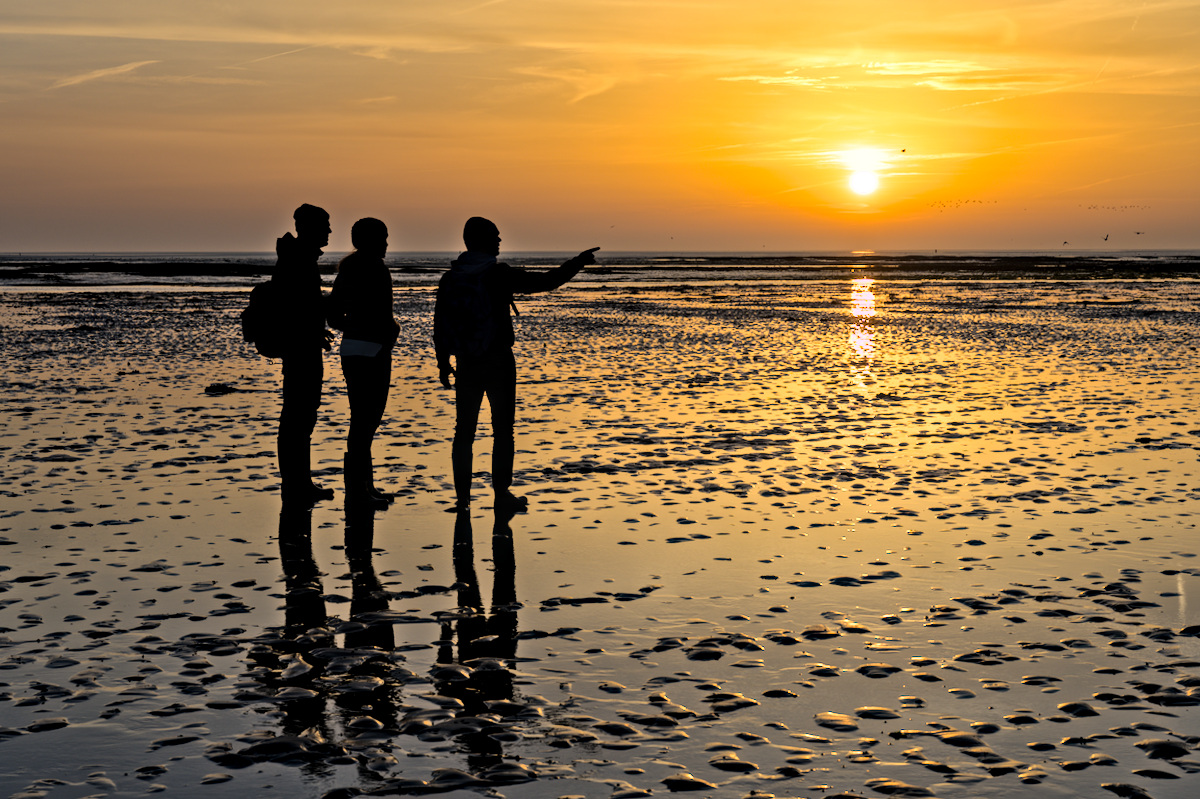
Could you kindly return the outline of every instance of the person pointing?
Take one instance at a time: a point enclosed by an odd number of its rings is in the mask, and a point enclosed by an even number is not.
[[[463,237],[466,248],[439,281],[434,316],[434,342],[440,381],[445,388],[455,388],[456,421],[452,449],[452,466],[457,508],[466,508],[471,502],[473,444],[483,397],[487,396],[491,412],[493,436],[492,481],[496,511],[514,513],[527,507],[527,499],[512,494],[516,392],[516,367],[513,353],[514,335],[510,313],[514,295],[544,292],[558,288],[577,275],[584,266],[595,263],[594,248],[582,252],[552,270],[534,271],[498,262],[501,239],[497,225],[483,217],[471,217],[464,227]]]

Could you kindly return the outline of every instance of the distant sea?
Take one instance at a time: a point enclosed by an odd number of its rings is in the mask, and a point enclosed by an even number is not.
[[[599,265],[587,269],[577,280],[605,283],[692,283],[845,279],[849,276],[899,280],[1009,280],[1200,279],[1200,251],[1072,251],[1062,252],[1014,251],[1000,252],[942,251],[906,252],[721,253],[599,252]],[[0,253],[0,287],[119,287],[236,288],[250,286],[270,275],[275,255],[267,252],[155,253]],[[440,253],[398,253],[386,258],[397,284],[432,285],[456,253]],[[502,254],[502,261],[542,269],[556,265],[575,253],[518,252]],[[322,270],[331,278],[345,253],[329,252],[321,260]]]

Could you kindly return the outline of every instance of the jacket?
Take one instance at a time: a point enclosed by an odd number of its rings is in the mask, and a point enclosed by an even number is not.
[[[286,322],[288,338],[293,342],[293,349],[325,348],[325,297],[322,290],[320,272],[317,262],[322,253],[321,249],[307,246],[294,237],[290,232],[276,241],[277,260],[271,280],[277,286],[281,306],[286,309]]]
[[[327,316],[330,326],[342,331],[346,338],[381,344],[386,349],[392,348],[398,337],[399,327],[393,316],[393,290],[391,274],[381,258],[364,255],[354,251],[341,262],[327,304]]]
[[[459,256],[439,281],[434,317],[434,343],[439,363],[447,363],[450,354],[460,358],[484,358],[499,351],[510,350],[515,340],[510,313],[514,295],[550,291],[563,285],[580,271],[584,263],[574,258],[553,269],[540,272],[498,263],[494,257],[468,251]]]

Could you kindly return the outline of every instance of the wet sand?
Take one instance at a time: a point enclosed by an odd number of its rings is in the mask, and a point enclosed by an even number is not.
[[[250,352],[236,333],[245,290],[7,290],[0,293],[5,387],[0,412],[0,794],[20,797],[281,795],[335,797],[369,794],[628,797],[684,792],[699,796],[1192,797],[1200,787],[1200,579],[1196,445],[1200,444],[1200,284],[1188,281],[957,281],[946,279],[577,286],[521,303],[517,482],[531,509],[509,521],[493,519],[482,475],[470,517],[449,514],[452,397],[437,387],[429,341],[430,289],[400,290],[401,340],[387,422],[375,447],[379,482],[400,493],[394,507],[365,518],[326,502],[309,513],[281,514],[273,450],[279,368]],[[314,461],[337,492],[348,414],[338,362],[329,358]],[[487,469],[490,438],[480,435],[476,469]]]

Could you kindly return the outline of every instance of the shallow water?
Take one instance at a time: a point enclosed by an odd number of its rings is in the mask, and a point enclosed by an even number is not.
[[[1192,797],[1200,779],[1200,612],[1197,597],[1197,284],[1178,281],[894,281],[866,279],[689,286],[580,286],[519,303],[518,479],[531,511],[498,524],[481,500],[467,519],[449,515],[452,397],[437,387],[429,341],[430,291],[423,287],[398,293],[402,332],[387,423],[375,448],[379,476],[400,494],[393,508],[362,519],[332,504],[281,518],[273,451],[278,368],[247,351],[233,324],[245,296],[229,291],[0,292],[5,387],[0,423],[4,499],[0,516],[0,793],[19,796],[282,794],[322,797],[365,793],[620,797],[685,791],[707,796],[1113,796]],[[336,487],[348,414],[335,358],[330,358],[314,460]],[[490,439],[480,435],[476,469],[487,470]]]

